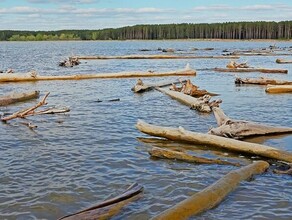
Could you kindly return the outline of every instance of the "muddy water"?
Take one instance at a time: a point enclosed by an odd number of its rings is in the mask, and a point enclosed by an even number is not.
[[[163,160],[154,160],[148,157],[147,149],[152,146],[167,146],[171,148],[187,149],[191,153],[208,157],[225,157],[230,160],[240,160],[247,163],[253,159],[243,155],[213,151],[203,146],[196,146],[156,140],[142,139],[148,137],[135,129],[136,119],[142,119],[150,123],[166,126],[181,126],[194,131],[207,132],[210,127],[217,126],[213,114],[199,114],[156,91],[140,94],[133,94],[130,89],[135,84],[136,79],[97,80],[41,82],[16,84],[10,83],[0,85],[1,94],[13,91],[40,90],[42,95],[50,91],[49,106],[69,106],[71,110],[70,114],[32,117],[30,121],[39,126],[34,132],[15,121],[0,125],[0,219],[54,219],[92,205],[121,192],[131,183],[138,182],[145,187],[144,197],[124,208],[114,219],[148,219],[212,183],[234,168],[230,166],[208,165],[196,165]],[[227,42],[163,41],[123,41],[119,42],[28,42],[0,43],[0,69],[12,68],[19,72],[25,72],[33,69],[44,75],[57,75],[130,71],[167,71],[183,68],[188,62],[194,68],[199,69],[225,66],[228,60],[201,59],[195,60],[111,60],[82,62],[80,66],[66,69],[57,67],[57,62],[73,54],[86,55],[117,55],[158,53],[157,51],[139,52],[138,49],[147,48],[155,50],[159,47],[181,49],[215,47],[215,51],[195,51],[197,55],[219,55],[223,49],[248,49],[266,47],[274,42]],[[292,127],[292,96],[288,94],[269,95],[264,92],[264,86],[234,86],[235,75],[228,73],[217,73],[210,71],[198,71],[198,75],[191,80],[203,89],[220,94],[223,100],[222,107],[226,114],[233,118]],[[276,175],[269,172],[250,182],[245,182],[219,206],[201,215],[195,219],[292,219],[292,182],[290,176]],[[291,80],[292,66],[275,64],[276,57],[242,57],[241,61],[248,61],[252,66],[290,69],[288,75],[272,74],[268,77]],[[256,138],[249,140],[292,152],[292,136],[284,135],[267,138]],[[0,112],[13,112],[23,107],[33,105],[35,101],[0,108]],[[267,76],[258,73],[238,73],[239,77],[250,77]],[[291,46],[291,43],[277,42],[278,47]],[[154,82],[162,79],[149,77],[146,82]],[[120,98],[120,102],[109,102],[105,100]],[[173,81],[175,76],[168,79]]]

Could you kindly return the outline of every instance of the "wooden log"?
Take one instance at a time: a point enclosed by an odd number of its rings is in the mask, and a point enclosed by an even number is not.
[[[292,60],[276,59],[276,63],[281,64],[288,64],[292,63]]]
[[[261,174],[267,170],[269,166],[268,162],[262,161],[258,161],[249,165],[236,170],[230,172],[226,175],[214,183],[203,190],[195,194],[172,207],[152,219],[155,220],[179,220],[188,219],[192,216],[197,215],[214,207],[220,203],[226,196],[237,188],[241,181],[248,180],[255,175]]]
[[[275,79],[263,78],[264,77],[256,78],[248,78],[242,79],[244,78],[239,78],[237,77],[235,81],[235,84],[250,84],[267,85],[269,84],[274,85],[292,85],[292,81],[279,80]]]
[[[264,90],[268,93],[291,93],[292,91],[292,85],[267,85],[266,89]]]
[[[219,105],[220,102],[221,104],[221,100],[210,102],[211,96],[206,95],[202,97],[198,98],[195,98],[193,97],[180,92],[174,91],[167,89],[159,88],[155,88],[159,91],[175,99],[188,106],[192,109],[194,109],[200,112],[204,112],[208,113],[212,111],[210,107],[215,106]]]
[[[186,82],[186,80],[173,82],[160,82],[153,84],[144,84],[141,79],[138,79],[138,80],[135,86],[131,88],[132,91],[136,93],[143,93],[143,92],[152,90],[156,88],[157,87],[162,87],[169,86],[174,84],[178,84],[182,82]]]
[[[187,56],[169,55],[127,55],[123,56],[74,56],[74,58],[76,58],[79,60],[96,60],[115,59],[238,59],[241,57],[237,56]]]
[[[240,164],[238,163],[234,163],[218,159],[212,159],[190,155],[182,152],[173,151],[173,150],[159,148],[157,147],[153,147],[152,149],[147,152],[153,157],[165,159],[174,159],[180,161],[191,163],[206,164],[214,164],[225,165],[240,166]]]
[[[152,77],[173,76],[188,76],[188,75],[192,76],[196,75],[196,71],[191,69],[187,69],[189,70],[183,70],[164,72],[129,72],[111,73],[89,74],[70,75],[66,76],[43,76],[37,75],[33,76],[29,73],[30,74],[1,74],[0,77],[0,82],[18,82],[33,81],[54,80],[78,80],[89,79],[110,78],[119,78],[140,77]]]
[[[263,52],[233,52],[226,55],[233,56],[291,56],[291,54],[287,53],[279,53]]]
[[[4,106],[18,102],[21,102],[37,98],[39,97],[39,91],[32,91],[30,92],[19,93],[15,93],[8,95],[4,96],[0,96],[0,106]]]
[[[130,202],[138,197],[143,191],[143,187],[139,185],[136,183],[134,183],[124,192],[120,195],[113,198],[100,203],[91,207],[69,215],[59,218],[59,220],[79,220],[100,219],[108,219],[113,216],[117,214],[120,210],[122,208]]]
[[[151,125],[139,119],[136,125],[137,129],[146,134],[158,137],[162,137],[170,140],[177,141],[187,142],[196,144],[205,145],[213,147],[217,147],[222,149],[226,149],[232,151],[239,152],[256,155],[264,157],[271,158],[288,162],[292,162],[292,153],[279,150],[275,148],[263,145],[252,143],[245,142],[237,140],[221,137],[219,136],[188,131],[181,127],[177,128],[166,127]]]
[[[238,139],[240,139],[251,136],[269,135],[273,134],[292,133],[292,128],[286,127],[277,127],[266,125],[261,124],[248,121],[238,120],[231,119],[225,115],[222,109],[217,107],[213,107],[212,109],[214,113],[218,126],[217,128],[213,128],[207,133],[214,135],[231,138]]]
[[[253,72],[270,73],[278,73],[287,74],[288,72],[288,70],[284,69],[274,69],[258,68],[215,68],[212,70],[219,72]]]

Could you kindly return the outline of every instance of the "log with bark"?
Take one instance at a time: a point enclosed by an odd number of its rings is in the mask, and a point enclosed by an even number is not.
[[[218,127],[217,128],[213,128],[207,133],[214,135],[231,138],[238,139],[240,139],[252,136],[256,136],[276,134],[291,133],[292,133],[292,128],[286,127],[276,127],[257,123],[248,121],[230,119],[229,117],[225,115],[222,109],[217,107],[213,107],[212,109],[214,113],[217,123]]]
[[[197,144],[226,149],[230,151],[246,153],[274,159],[288,162],[292,162],[292,153],[279,150],[275,148],[263,145],[236,140],[219,136],[188,131],[181,127],[177,128],[165,127],[152,125],[145,122],[139,119],[136,125],[138,130],[149,135],[160,137],[175,141],[187,142]]]
[[[292,60],[276,59],[276,63],[281,64],[288,64],[292,63]]]
[[[4,96],[0,96],[0,106],[4,106],[18,102],[21,102],[29,100],[38,98],[39,96],[39,91],[30,91],[32,92],[15,93],[13,93],[9,95]]]
[[[0,75],[0,82],[17,82],[34,81],[55,80],[77,80],[88,79],[109,78],[119,78],[140,77],[152,77],[173,76],[192,76],[196,75],[196,71],[191,69],[185,69],[181,70],[165,72],[127,72],[111,73],[89,74],[70,75],[48,76],[42,76],[35,73],[19,74],[4,74]]]
[[[140,196],[143,191],[143,187],[139,185],[136,183],[134,183],[124,192],[122,194],[115,197],[111,199],[109,199],[91,207],[80,211],[76,213],[72,214],[59,218],[59,220],[75,220],[104,219],[108,219],[113,216],[117,214],[122,208],[135,199],[136,199]]]
[[[159,91],[175,99],[188,106],[192,109],[194,109],[200,112],[204,112],[208,113],[212,111],[211,108],[215,106],[219,106],[219,104],[223,101],[219,100],[215,100],[210,102],[211,96],[207,95],[204,96],[199,98],[195,98],[193,97],[180,92],[174,91],[167,89],[159,88],[155,88]]]
[[[179,220],[188,219],[192,216],[195,216],[216,206],[228,196],[228,194],[235,190],[239,185],[242,181],[249,180],[255,175],[262,174],[268,169],[269,165],[266,161],[258,161],[251,164],[236,170],[230,172],[208,187],[184,200],[153,218],[153,219],[158,220]]]
[[[226,165],[239,166],[242,164],[237,163],[233,163],[231,162],[218,159],[212,159],[201,157],[190,155],[186,153],[175,151],[167,149],[157,148],[159,147],[154,147],[148,151],[148,152],[152,158],[153,157],[164,159],[174,159],[180,161],[191,163],[206,164],[213,164]]]
[[[267,85],[266,89],[264,90],[268,93],[292,93],[292,85]]]
[[[259,68],[215,68],[212,70],[219,72],[253,72],[270,73],[278,73],[287,74],[288,72],[288,70],[284,69],[275,69]]]
[[[174,84],[178,84],[182,82],[186,82],[186,80],[173,82],[160,82],[153,84],[144,84],[144,82],[140,79],[138,79],[136,85],[130,89],[132,90],[132,91],[136,93],[143,93],[143,92],[152,90],[156,88],[157,87],[162,87],[169,86]]]
[[[235,84],[250,84],[267,85],[269,84],[274,85],[292,85],[292,81],[279,80],[275,79],[271,79],[262,77],[258,78],[245,78],[245,79],[237,77],[235,80]]]

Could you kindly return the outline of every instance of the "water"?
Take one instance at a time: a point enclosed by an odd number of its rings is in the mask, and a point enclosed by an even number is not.
[[[139,132],[135,127],[138,118],[150,123],[166,126],[181,126],[194,131],[207,132],[210,127],[217,127],[213,114],[200,114],[156,91],[148,92],[144,94],[133,94],[130,89],[135,83],[137,79],[97,79],[78,81],[53,81],[16,84],[12,83],[0,84],[1,94],[13,91],[40,90],[42,96],[47,92],[52,92],[47,100],[50,106],[70,106],[71,112],[65,115],[46,115],[32,117],[28,119],[39,127],[34,132],[21,124],[19,119],[0,125],[0,219],[54,219],[92,205],[98,202],[120,193],[132,183],[137,182],[145,187],[144,196],[127,206],[113,219],[148,219],[204,188],[235,168],[230,166],[208,165],[197,165],[164,160],[152,160],[146,151],[152,146],[167,146],[173,148],[187,149],[190,153],[211,157],[226,157],[231,160],[251,161],[248,157],[230,153],[227,157],[223,152],[211,150],[207,148],[165,141],[144,141],[138,137],[150,137]],[[12,68],[18,72],[26,72],[33,69],[43,75],[60,75],[130,71],[145,71],[149,70],[166,71],[181,69],[188,63],[194,68],[199,69],[225,66],[229,60],[204,59],[190,60],[117,60],[89,61],[73,68],[59,68],[56,63],[71,55],[117,55],[158,53],[157,51],[139,52],[142,48],[155,49],[159,47],[181,49],[215,47],[215,51],[195,51],[199,55],[219,55],[223,49],[245,49],[267,47],[274,42],[157,41],[118,41],[109,42],[0,42],[0,69]],[[221,94],[222,108],[230,118],[248,120],[275,125],[292,126],[292,94],[267,95],[262,86],[236,86],[234,82],[235,76],[229,73],[217,73],[210,71],[198,71],[197,76],[191,79],[195,84],[208,91]],[[254,181],[244,182],[217,207],[200,215],[195,219],[291,219],[292,211],[291,176],[277,175],[270,172],[256,177]],[[289,69],[289,74],[269,74],[268,77],[280,79],[291,80],[292,66],[275,64],[276,57],[243,57],[240,61],[248,61],[250,65],[257,66]],[[257,138],[248,140],[272,146],[292,152],[292,135],[282,135],[269,138]],[[35,100],[0,108],[0,112],[14,112],[21,108],[34,105]],[[239,77],[257,77],[266,75],[258,73],[238,73]],[[95,102],[99,100],[108,100],[120,97],[120,102]],[[277,42],[278,47],[291,46],[290,42]],[[153,82],[162,80],[158,78],[147,78],[144,82]],[[176,80],[175,76],[167,80]]]

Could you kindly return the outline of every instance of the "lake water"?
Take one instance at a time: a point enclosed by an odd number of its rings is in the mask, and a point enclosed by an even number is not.
[[[152,146],[163,146],[179,149],[187,149],[189,153],[209,157],[219,157],[249,163],[252,159],[244,155],[215,151],[208,148],[166,141],[143,140],[150,137],[139,132],[135,127],[137,120],[142,119],[150,123],[165,126],[182,126],[187,129],[200,132],[207,132],[209,128],[217,126],[213,114],[201,114],[156,91],[148,92],[144,94],[133,94],[130,89],[135,84],[137,79],[130,79],[100,79],[77,81],[55,81],[20,83],[6,83],[0,85],[1,95],[14,91],[41,90],[41,97],[47,92],[51,93],[47,100],[49,106],[69,106],[72,112],[65,114],[36,116],[28,119],[39,127],[33,131],[18,122],[25,121],[17,119],[5,124],[0,124],[0,219],[54,219],[92,205],[124,191],[131,183],[136,182],[144,186],[144,194],[142,198],[125,207],[114,219],[148,219],[211,184],[235,168],[231,166],[209,165],[198,165],[165,160],[152,160],[146,151]],[[249,49],[267,47],[275,42],[166,41],[99,41],[95,42],[0,42],[0,70],[11,68],[18,72],[27,72],[34,69],[41,75],[61,75],[131,71],[168,71],[182,69],[188,63],[195,69],[223,67],[230,61],[225,59],[167,60],[107,60],[87,61],[73,68],[58,68],[58,62],[72,55],[118,55],[159,53],[158,51],[140,52],[139,49],[147,48],[155,50],[159,47],[188,50],[192,47],[202,48],[215,47],[214,51],[194,51],[198,55],[220,55],[224,49]],[[292,94],[266,94],[263,86],[238,86],[234,84],[235,75],[228,73],[218,73],[211,71],[198,71],[197,76],[191,78],[193,83],[211,92],[218,93],[223,101],[221,107],[230,118],[248,120],[280,126],[292,126]],[[275,175],[271,171],[256,177],[254,181],[244,182],[217,207],[195,218],[197,219],[292,219],[292,178],[287,175]],[[247,61],[251,66],[289,69],[289,74],[238,73],[239,77],[255,77],[264,76],[291,81],[292,65],[275,64],[276,57],[257,57],[242,57],[239,61]],[[282,135],[268,138],[256,138],[249,140],[292,152],[292,135]],[[22,108],[34,105],[36,100],[0,108],[1,112],[14,112]],[[291,42],[277,42],[277,46],[284,47],[292,46]],[[164,80],[160,78],[147,78],[144,82],[154,82]],[[120,102],[109,102],[105,100],[120,98]],[[178,77],[168,77],[168,81],[173,81]]]

